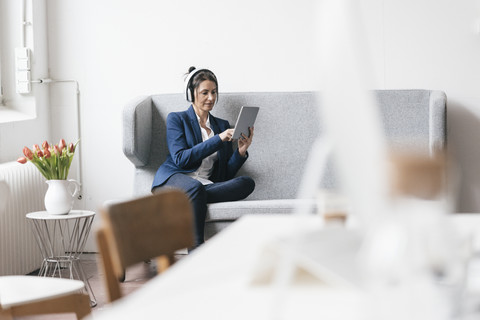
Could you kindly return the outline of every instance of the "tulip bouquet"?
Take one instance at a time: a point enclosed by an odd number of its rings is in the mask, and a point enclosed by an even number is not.
[[[71,143],[67,146],[64,139],[61,139],[57,145],[51,145],[45,140],[42,145],[43,151],[36,143],[31,150],[27,147],[23,147],[23,153],[25,157],[21,157],[17,159],[17,162],[24,164],[28,161],[32,162],[39,170],[44,177],[48,180],[66,180],[68,176],[69,170],[78,141],[75,144]]]

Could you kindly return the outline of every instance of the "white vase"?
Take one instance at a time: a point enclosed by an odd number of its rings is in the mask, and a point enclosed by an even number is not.
[[[80,185],[76,180],[70,179],[68,180],[47,180],[46,182],[49,186],[47,191],[45,195],[45,205],[46,211],[50,214],[54,214],[59,215],[64,214],[68,214],[71,210],[73,206],[74,198],[79,191]]]

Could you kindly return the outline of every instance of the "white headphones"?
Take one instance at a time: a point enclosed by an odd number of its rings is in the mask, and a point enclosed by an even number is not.
[[[216,80],[216,77],[214,73],[208,69],[202,68],[197,68],[199,69],[195,69],[190,72],[185,80],[184,84],[185,86],[185,97],[188,102],[193,102],[193,88],[191,88],[191,82],[193,78],[198,72],[203,71],[209,71],[215,78]],[[215,103],[215,105],[218,100],[218,92],[217,94]]]

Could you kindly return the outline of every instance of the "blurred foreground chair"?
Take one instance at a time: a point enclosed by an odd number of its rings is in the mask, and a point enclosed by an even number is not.
[[[88,295],[80,292],[84,289],[84,282],[77,280],[18,275],[11,276],[0,276],[0,320],[23,316],[48,314],[71,313],[76,313],[77,319],[81,319],[91,313],[90,300]],[[4,212],[9,195],[9,190],[8,186],[4,181],[0,181],[0,214]]]
[[[182,192],[178,190],[167,190],[163,192],[132,200],[114,203],[106,206],[101,210],[103,225],[97,231],[97,241],[102,261],[109,301],[113,302],[122,296],[119,280],[123,277],[126,268],[149,259],[155,258],[157,262],[157,270],[159,274],[174,262],[174,253],[178,250],[192,247],[194,243],[193,235],[192,210],[188,197]]]

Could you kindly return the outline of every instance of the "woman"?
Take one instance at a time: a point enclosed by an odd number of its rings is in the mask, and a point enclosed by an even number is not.
[[[191,67],[185,81],[186,100],[193,103],[185,112],[173,112],[168,115],[166,124],[167,130],[167,142],[169,153],[166,160],[158,169],[153,182],[152,189],[154,193],[165,186],[179,188],[185,191],[189,197],[194,211],[195,248],[204,242],[204,227],[208,203],[242,200],[254,191],[255,183],[251,178],[246,176],[234,177],[248,157],[247,150],[253,141],[253,128],[251,128],[249,137],[243,135],[238,141],[238,148],[234,152],[232,146],[232,139],[233,131],[227,121],[215,117],[210,114],[218,99],[218,83],[216,77],[210,70]]]

